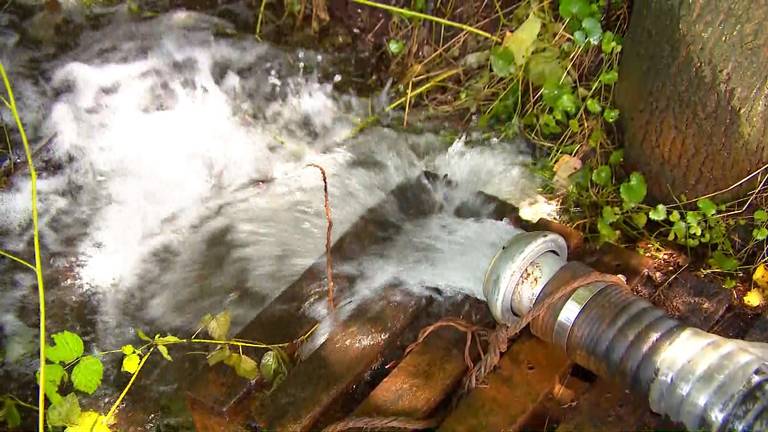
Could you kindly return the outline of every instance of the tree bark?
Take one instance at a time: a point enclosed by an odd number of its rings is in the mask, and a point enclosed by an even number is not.
[[[616,102],[622,113],[621,125],[624,132],[626,159],[630,168],[640,170],[645,174],[651,195],[662,201],[683,194],[692,198],[728,188],[768,162],[767,124],[768,118],[768,5],[765,1],[667,0],[642,0],[635,2],[621,60]],[[745,193],[749,184],[718,196],[724,200]]]

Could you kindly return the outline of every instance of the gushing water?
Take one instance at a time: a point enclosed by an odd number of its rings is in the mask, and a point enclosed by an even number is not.
[[[394,279],[419,293],[424,286],[438,287],[445,293],[470,292],[479,283],[490,257],[516,230],[503,222],[457,218],[454,211],[480,190],[519,204],[535,198],[535,182],[524,166],[529,161],[519,143],[496,142],[474,147],[459,139],[452,144],[435,135],[402,133],[378,126],[354,133],[359,122],[368,115],[366,99],[335,92],[332,83],[319,82],[314,72],[323,65],[322,55],[306,52],[287,53],[248,38],[230,37],[231,27],[222,20],[191,12],[172,12],[141,23],[117,14],[108,28],[85,33],[73,51],[42,61],[15,43],[1,58],[9,66],[34,147],[42,148],[43,174],[39,187],[44,250],[51,297],[54,328],[81,327],[99,348],[112,349],[131,337],[131,326],[188,332],[204,313],[230,308],[236,326],[242,325],[273,299],[324,252],[325,223],[321,176],[306,164],[315,162],[328,170],[335,239],[398,184],[427,169],[447,176],[459,186],[439,191],[443,210],[431,217],[411,222],[395,209],[390,217],[403,225],[399,237],[338,269],[361,277],[342,303],[352,306]],[[5,350],[21,357],[35,321],[22,313],[32,309],[31,276],[2,260],[0,321],[7,334]],[[21,173],[13,177],[12,187],[0,193],[2,248],[29,256],[29,185]],[[296,313],[325,314],[318,302]]]

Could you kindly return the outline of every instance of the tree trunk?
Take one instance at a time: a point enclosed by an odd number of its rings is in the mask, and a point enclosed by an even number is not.
[[[768,4],[764,1],[668,0],[635,0],[620,67],[620,79],[617,85],[616,104],[621,109],[628,167],[644,171],[651,195],[662,201],[683,194],[691,198],[728,188],[768,162],[767,124],[768,113]],[[725,198],[744,193],[746,186],[719,196]]]

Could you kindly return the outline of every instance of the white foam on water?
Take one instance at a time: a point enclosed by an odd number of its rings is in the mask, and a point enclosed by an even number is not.
[[[471,292],[491,256],[515,230],[502,222],[459,219],[451,211],[480,189],[516,203],[535,198],[536,183],[525,167],[529,161],[520,142],[471,146],[459,139],[448,151],[438,136],[401,133],[375,126],[348,138],[367,111],[367,100],[333,92],[332,84],[319,83],[308,70],[318,61],[313,53],[291,54],[251,40],[213,36],[229,26],[224,22],[195,12],[172,12],[144,22],[120,17],[103,30],[84,33],[78,48],[46,64],[37,83],[28,75],[16,97],[36,100],[28,106],[46,113],[26,120],[38,144],[52,136],[49,158],[63,166],[40,180],[42,236],[47,253],[76,261],[74,290],[54,290],[51,295],[93,296],[98,306],[96,343],[106,348],[117,346],[129,336],[129,327],[145,325],[157,328],[192,328],[201,315],[228,307],[233,311],[235,326],[242,325],[324,253],[325,231],[322,184],[318,171],[305,165],[316,162],[328,170],[335,239],[398,184],[427,169],[447,175],[459,186],[442,190],[446,211],[433,217],[405,224],[399,237],[343,270],[363,275],[358,287],[345,302],[354,303],[395,279],[417,291],[429,285],[451,292]],[[0,193],[2,239],[0,246],[15,251],[29,250],[28,182],[16,177],[13,189]],[[4,320],[11,323],[14,306],[3,309]]]

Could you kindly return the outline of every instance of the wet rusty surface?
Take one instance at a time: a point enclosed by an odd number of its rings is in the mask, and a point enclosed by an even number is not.
[[[487,431],[518,430],[546,395],[550,393],[560,378],[566,374],[570,368],[570,363],[563,353],[526,332],[516,340],[502,357],[497,368],[488,377],[486,386],[473,389],[439,427],[438,431],[449,432],[469,431],[478,432]]]
[[[400,335],[426,304],[427,299],[414,297],[404,292],[394,293],[390,291],[385,300],[377,298],[361,305],[329,335],[327,340],[307,359],[295,367],[280,386],[266,398],[254,401],[250,415],[256,423],[269,430],[281,430],[302,431],[309,430],[320,416],[335,400],[361,379],[364,373],[374,366],[387,344],[396,343]]]
[[[581,397],[573,401],[563,414],[556,431],[561,432],[643,430],[685,431],[684,428],[650,411],[647,400],[634,395],[618,386],[604,379],[598,379]]]
[[[464,357],[464,351],[466,338],[465,334],[451,328],[441,328],[432,333],[420,344],[415,347],[400,363],[369,395],[353,414],[358,417],[397,416],[418,419],[427,418],[450,393],[468,370]]]

